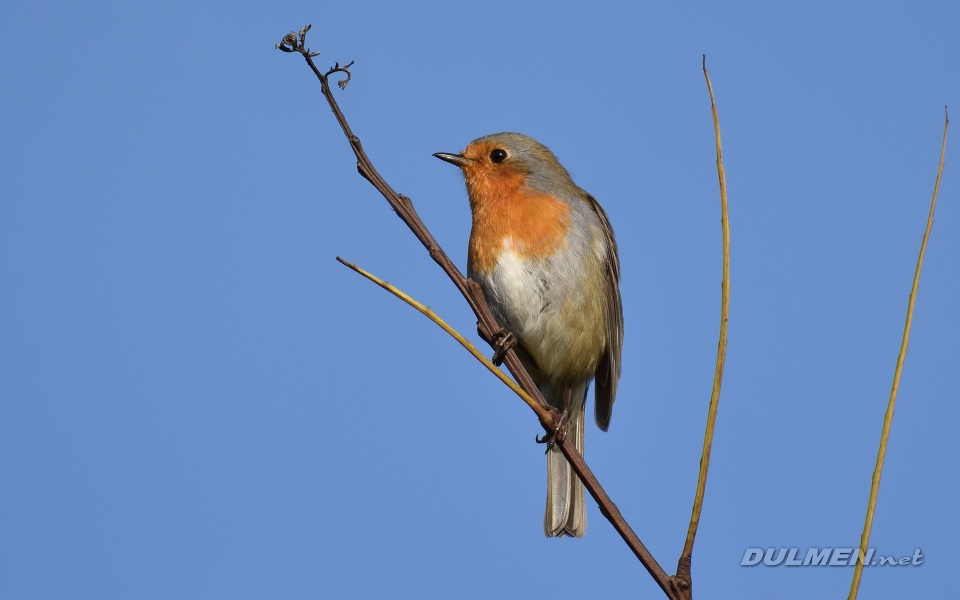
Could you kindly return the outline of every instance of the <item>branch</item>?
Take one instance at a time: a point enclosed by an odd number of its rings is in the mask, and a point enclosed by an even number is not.
[[[889,398],[884,420],[876,465],[873,475],[865,522],[858,555],[848,600],[856,600],[862,572],[864,556],[867,552],[889,433],[892,422],[897,394],[903,366],[907,351],[914,307],[925,250],[933,222],[937,196],[942,174],[949,121],[946,106],[945,109],[945,123],[938,172],[925,231],[923,236],[917,265],[908,302],[904,332],[894,374],[891,393]]]
[[[455,339],[483,365],[522,399],[541,419],[546,418],[546,414],[541,405],[498,368],[461,334],[443,320],[432,310],[403,292],[396,287],[338,256],[337,261],[375,283],[416,309],[435,323]]]
[[[698,527],[707,477],[726,352],[730,286],[729,277],[729,248],[730,240],[725,173],[723,167],[719,123],[713,90],[705,64],[705,55],[703,55],[703,70],[709,93],[714,124],[721,205],[722,251],[721,316],[718,350],[714,381],[708,411],[708,415],[697,486],[692,514],[684,547],[678,565],[676,578],[678,583],[689,595],[692,582],[690,570],[693,547]]]
[[[479,285],[464,277],[435,240],[416,212],[410,199],[394,191],[377,171],[363,150],[360,140],[352,131],[332,94],[327,77],[336,72],[345,72],[349,78],[339,83],[342,89],[351,76],[346,67],[335,66],[323,74],[316,66],[312,59],[319,54],[305,47],[305,34],[311,28],[309,24],[298,33],[288,33],[276,47],[284,52],[301,54],[321,83],[321,90],[356,155],[358,172],[381,193],[397,214],[426,248],[433,259],[445,272],[464,297],[478,318],[478,334],[487,342],[492,344],[500,328],[487,305]],[[630,527],[575,448],[571,438],[556,443],[601,510],[667,596],[672,599],[680,599],[674,583],[645,547]],[[540,405],[542,412],[537,413],[542,426],[553,437],[560,421],[558,412],[548,405],[520,361],[512,347],[505,352],[503,362],[523,390]]]

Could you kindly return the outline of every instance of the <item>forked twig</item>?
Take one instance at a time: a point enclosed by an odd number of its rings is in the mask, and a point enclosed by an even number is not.
[[[336,66],[325,74],[319,71],[312,59],[319,54],[305,47],[305,35],[310,28],[309,24],[298,33],[287,34],[276,47],[282,51],[300,53],[320,81],[323,94],[348,140],[357,160],[357,171],[381,193],[398,215],[425,247],[431,256],[453,282],[471,307],[478,318],[478,334],[491,344],[500,328],[487,305],[479,285],[464,277],[438,244],[417,214],[410,199],[394,191],[377,171],[365,153],[359,139],[352,131],[332,94],[327,76],[337,71],[349,73],[345,67]],[[572,438],[565,437],[555,443],[597,503],[601,512],[610,522],[667,596],[672,599],[679,599],[674,583],[645,547],[613,503],[576,449]],[[546,403],[513,349],[508,348],[502,360],[521,388],[540,405],[542,412],[537,413],[543,428],[551,435],[556,434],[559,417],[556,411]]]
[[[938,170],[927,222],[921,245],[919,256],[909,297],[904,330],[890,394],[883,424],[876,465],[873,475],[865,521],[848,600],[856,599],[861,578],[864,558],[868,547],[888,438],[893,416],[903,365],[907,351],[913,313],[926,246],[933,223],[938,191],[943,169],[949,121],[946,106],[943,138]]]

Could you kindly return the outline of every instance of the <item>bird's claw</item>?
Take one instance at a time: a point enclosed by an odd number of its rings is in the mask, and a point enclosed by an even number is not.
[[[506,355],[509,350],[517,345],[517,339],[512,333],[501,327],[497,331],[493,333],[491,344],[494,348],[495,352],[491,360],[496,367],[501,366]]]
[[[540,444],[548,444],[545,453],[550,451],[557,443],[563,443],[566,437],[568,429],[567,427],[568,415],[568,411],[564,411],[561,415],[555,432],[550,434],[546,434],[542,437],[538,436],[535,437],[536,442]]]

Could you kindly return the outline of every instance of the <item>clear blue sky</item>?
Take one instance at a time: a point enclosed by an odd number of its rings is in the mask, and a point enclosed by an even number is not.
[[[712,125],[700,61],[706,52],[721,117],[732,231],[730,342],[710,478],[693,565],[697,598],[845,598],[853,568],[740,567],[746,547],[851,547],[858,543],[909,290],[936,172],[946,103],[960,122],[960,4],[955,2],[672,3],[201,3],[8,3],[0,13],[0,598],[658,598],[661,593],[592,504],[584,540],[546,540],[541,532],[546,475],[538,425],[530,410],[425,318],[334,261],[339,254],[403,288],[476,340],[474,318],[460,297],[379,195],[355,171],[353,157],[303,60],[273,49],[284,34],[312,22],[308,41],[321,67],[355,60],[354,81],[337,98],[381,173],[414,204],[456,263],[464,266],[470,214],[459,172],[430,154],[457,151],[482,134],[515,130],[543,141],[609,212],[622,253],[625,324],[624,371],[610,433],[587,430],[586,458],[628,520],[663,566],[673,573],[689,518],[716,351],[720,292],[720,225]],[[923,276],[871,543],[884,555],[925,554],[923,566],[866,569],[862,598],[945,597],[955,592],[960,402],[960,130],[954,130]]]

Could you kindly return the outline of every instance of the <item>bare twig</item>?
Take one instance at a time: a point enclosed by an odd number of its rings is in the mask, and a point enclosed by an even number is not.
[[[708,415],[697,486],[692,514],[684,547],[678,565],[676,578],[680,587],[689,593],[692,583],[690,570],[693,548],[699,522],[708,471],[717,410],[721,387],[726,353],[730,286],[729,275],[729,257],[730,235],[728,217],[727,196],[722,156],[719,122],[713,90],[705,64],[705,55],[703,55],[703,71],[709,93],[714,124],[721,206],[722,252],[721,312],[719,342],[714,381],[708,411]]]
[[[337,261],[377,284],[405,302],[423,314],[439,326],[457,341],[492,373],[520,397],[540,418],[546,418],[546,414],[541,405],[483,355],[474,345],[437,315],[434,311],[403,292],[391,284],[377,277],[354,264],[347,261],[338,256]]]
[[[856,600],[862,573],[864,556],[867,552],[888,438],[893,416],[903,365],[907,351],[913,313],[926,246],[932,227],[939,186],[942,174],[949,121],[946,106],[945,109],[945,121],[940,160],[927,222],[921,245],[919,256],[909,297],[904,330],[900,350],[896,364],[892,387],[884,419],[876,465],[872,478],[872,482],[864,526],[850,592],[847,600]]]
[[[287,52],[300,52],[321,83],[321,90],[350,144],[357,159],[357,171],[380,192],[401,219],[421,242],[434,260],[444,271],[453,282],[472,308],[478,319],[478,332],[484,340],[489,342],[500,328],[487,306],[479,285],[463,276],[459,270],[444,252],[417,214],[410,199],[398,193],[383,179],[365,153],[359,138],[353,133],[334,97],[328,82],[329,75],[338,72],[347,73],[348,79],[340,83],[343,89],[350,76],[348,68],[353,62],[342,68],[337,64],[325,73],[321,73],[312,60],[319,53],[311,53],[309,49],[304,47],[305,34],[311,28],[309,24],[297,34],[289,33],[276,47]],[[543,399],[538,389],[520,362],[515,352],[511,350],[506,352],[504,362],[522,388],[545,407],[551,417],[549,421],[543,423],[548,430],[555,425],[559,416]]]
[[[364,151],[359,139],[352,131],[332,94],[327,77],[335,72],[347,72],[348,78],[340,84],[345,87],[350,75],[346,67],[337,66],[322,74],[312,60],[318,54],[305,47],[305,34],[310,28],[309,24],[298,33],[287,34],[276,47],[284,52],[299,52],[320,81],[322,92],[356,155],[358,172],[381,193],[398,215],[425,247],[431,256],[458,288],[478,318],[478,334],[491,344],[500,328],[487,305],[479,285],[464,277],[438,244],[417,214],[410,199],[394,191],[376,170]],[[570,438],[565,438],[556,444],[564,454],[571,466],[598,504],[600,509],[667,596],[672,599],[678,598],[674,583],[645,547],[627,523],[584,461]],[[513,349],[508,348],[502,360],[521,388],[541,406],[543,416],[538,412],[541,424],[549,434],[555,434],[559,420],[558,412],[546,403]]]

